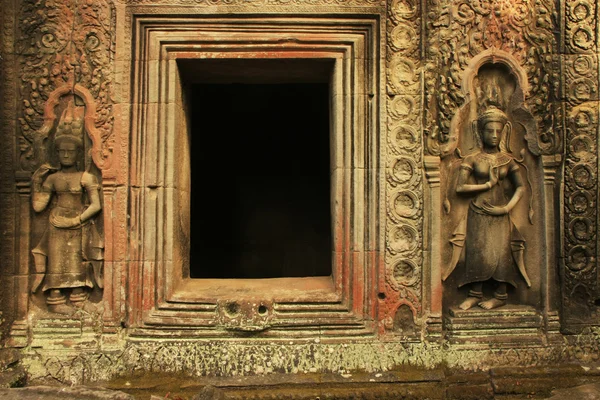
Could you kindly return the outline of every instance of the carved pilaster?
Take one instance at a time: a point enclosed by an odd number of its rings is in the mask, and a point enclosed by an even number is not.
[[[551,331],[556,330],[555,318],[551,317],[557,315],[558,309],[558,295],[559,291],[558,270],[558,262],[560,255],[559,251],[560,237],[557,233],[561,231],[559,225],[560,217],[560,203],[557,204],[560,194],[559,175],[562,164],[562,155],[558,154],[554,155],[546,155],[542,156],[542,163],[544,175],[544,210],[545,216],[544,220],[546,224],[545,229],[545,241],[546,245],[545,258],[546,267],[542,269],[541,282],[542,288],[541,292],[544,312],[545,323],[547,331]]]
[[[29,273],[31,253],[31,177],[31,173],[24,171],[20,171],[16,173],[16,185],[19,201],[19,212],[18,216],[19,220],[18,253],[19,257],[15,268],[13,277],[14,303],[14,314],[15,320],[11,326],[8,343],[8,345],[15,347],[23,347],[27,345],[28,337],[28,327],[27,316],[29,304]]]
[[[17,84],[17,71],[15,59],[15,32],[16,6],[14,0],[7,0],[2,2],[2,12],[0,12],[0,107],[0,149],[0,231],[2,235],[0,242],[0,284],[3,288],[0,298],[0,314],[3,322],[11,323],[14,318],[12,311],[14,307],[14,281],[15,251],[18,233],[18,203],[14,180],[14,161],[16,120],[15,111],[17,100],[16,90]]]
[[[119,308],[114,305],[119,304],[119,289],[120,283],[114,273],[115,270],[114,265],[111,261],[106,261],[104,268],[104,283],[103,300],[104,304],[103,325],[103,333],[115,333],[120,324],[115,315],[116,310]],[[105,217],[104,229],[105,237],[111,238],[113,234],[113,225],[110,216],[114,216],[114,198],[116,190],[115,180],[103,180],[103,210]],[[112,240],[108,240],[108,245],[105,249],[105,258],[108,260],[114,260],[113,251]]]
[[[426,218],[424,222],[424,263],[425,267],[423,272],[424,282],[427,287],[425,291],[423,301],[426,306],[429,317],[427,324],[427,330],[428,336],[433,337],[441,336],[442,290],[441,225],[441,211],[440,172],[440,158],[436,156],[424,156],[424,163],[426,182],[424,193],[424,207],[429,210]]]

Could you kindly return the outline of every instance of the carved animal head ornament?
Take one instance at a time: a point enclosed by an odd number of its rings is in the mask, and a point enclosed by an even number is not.
[[[510,146],[510,138],[512,130],[512,125],[508,119],[508,116],[501,110],[495,106],[489,106],[484,112],[480,113],[476,121],[473,122],[473,133],[476,141],[481,149],[483,145],[483,134],[485,127],[488,123],[495,122],[501,123],[504,127],[502,131],[502,136],[500,140],[499,147],[502,152],[512,153]]]

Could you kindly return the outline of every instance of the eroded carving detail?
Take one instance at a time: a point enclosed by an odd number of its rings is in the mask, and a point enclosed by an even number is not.
[[[47,160],[43,143],[48,134],[48,127],[44,120],[44,109],[50,94],[60,87],[66,85],[73,86],[77,84],[87,88],[94,100],[96,111],[93,123],[98,137],[94,139],[94,152],[99,154],[93,158],[100,169],[108,167],[113,146],[113,68],[115,33],[115,10],[110,0],[77,2],[72,0],[62,2],[52,1],[23,3],[20,24],[21,35],[18,42],[18,51],[21,70],[21,113],[19,118],[21,135],[19,139],[20,169],[31,172]]]
[[[388,4],[389,23],[388,29],[387,82],[388,91],[387,178],[387,216],[386,239],[387,245],[386,258],[386,294],[382,318],[385,329],[394,330],[398,307],[412,315],[417,324],[422,311],[421,304],[422,282],[422,198],[422,173],[420,165],[422,151],[421,147],[420,90],[420,6],[418,2],[410,0],[394,0]]]
[[[530,86],[525,103],[535,117],[538,128],[538,146],[544,154],[551,154],[561,149],[561,110],[555,103],[558,96],[559,82],[558,49],[554,31],[556,14],[554,1],[540,0],[533,6],[526,1],[495,1],[479,0],[475,1],[455,0],[446,3],[430,0],[428,4],[428,41],[425,71],[426,110],[425,117],[426,151],[433,155],[440,155],[440,145],[446,144],[451,140],[450,123],[452,117],[465,100],[465,94],[461,89],[461,76],[473,58],[485,50],[494,48],[512,54],[526,72]]]

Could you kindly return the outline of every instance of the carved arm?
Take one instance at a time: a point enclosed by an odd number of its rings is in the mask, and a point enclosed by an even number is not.
[[[456,190],[457,193],[469,193],[486,191],[490,189],[497,181],[497,177],[495,183],[491,180],[483,184],[468,184],[468,179],[472,171],[466,166],[461,166],[461,168],[458,180],[458,184]]]
[[[524,185],[523,180],[519,171],[519,167],[511,169],[509,176],[515,188],[515,191],[511,199],[505,207],[507,208],[507,212],[510,212],[519,201],[523,197],[525,188]]]
[[[50,202],[52,194],[52,185],[46,177],[52,170],[52,168],[46,165],[42,165],[33,175],[32,180],[32,204],[33,208],[36,212],[40,212],[44,210]]]
[[[84,180],[82,183],[86,190],[90,203],[90,205],[84,210],[80,216],[80,222],[83,223],[91,218],[101,211],[102,208],[99,195],[98,185],[95,179],[92,175],[84,174]]]

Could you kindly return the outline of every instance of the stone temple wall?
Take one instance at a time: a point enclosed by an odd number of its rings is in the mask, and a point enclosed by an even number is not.
[[[193,376],[235,376],[277,373],[384,371],[406,366],[425,369],[446,366],[473,370],[501,366],[542,366],[582,359],[597,359],[600,292],[597,256],[600,8],[595,1],[337,0],[51,0],[29,1],[3,0],[0,16],[0,233],[1,298],[4,346],[19,348],[31,378],[76,383],[105,380],[136,371],[175,372]],[[192,130],[192,85],[225,83],[325,83],[329,89],[331,275],[261,279],[191,279],[193,267],[220,268],[190,257],[194,216],[215,210],[200,210],[189,200],[192,190],[226,203],[232,195],[225,188],[240,177],[233,144],[208,150],[219,155],[207,174],[221,175],[225,185],[212,187],[192,178],[190,167],[203,136],[225,133]],[[291,164],[280,167],[283,187]],[[238,109],[230,107],[231,119],[239,118]],[[236,208],[218,210],[235,216]],[[281,135],[291,129],[282,122]]]

